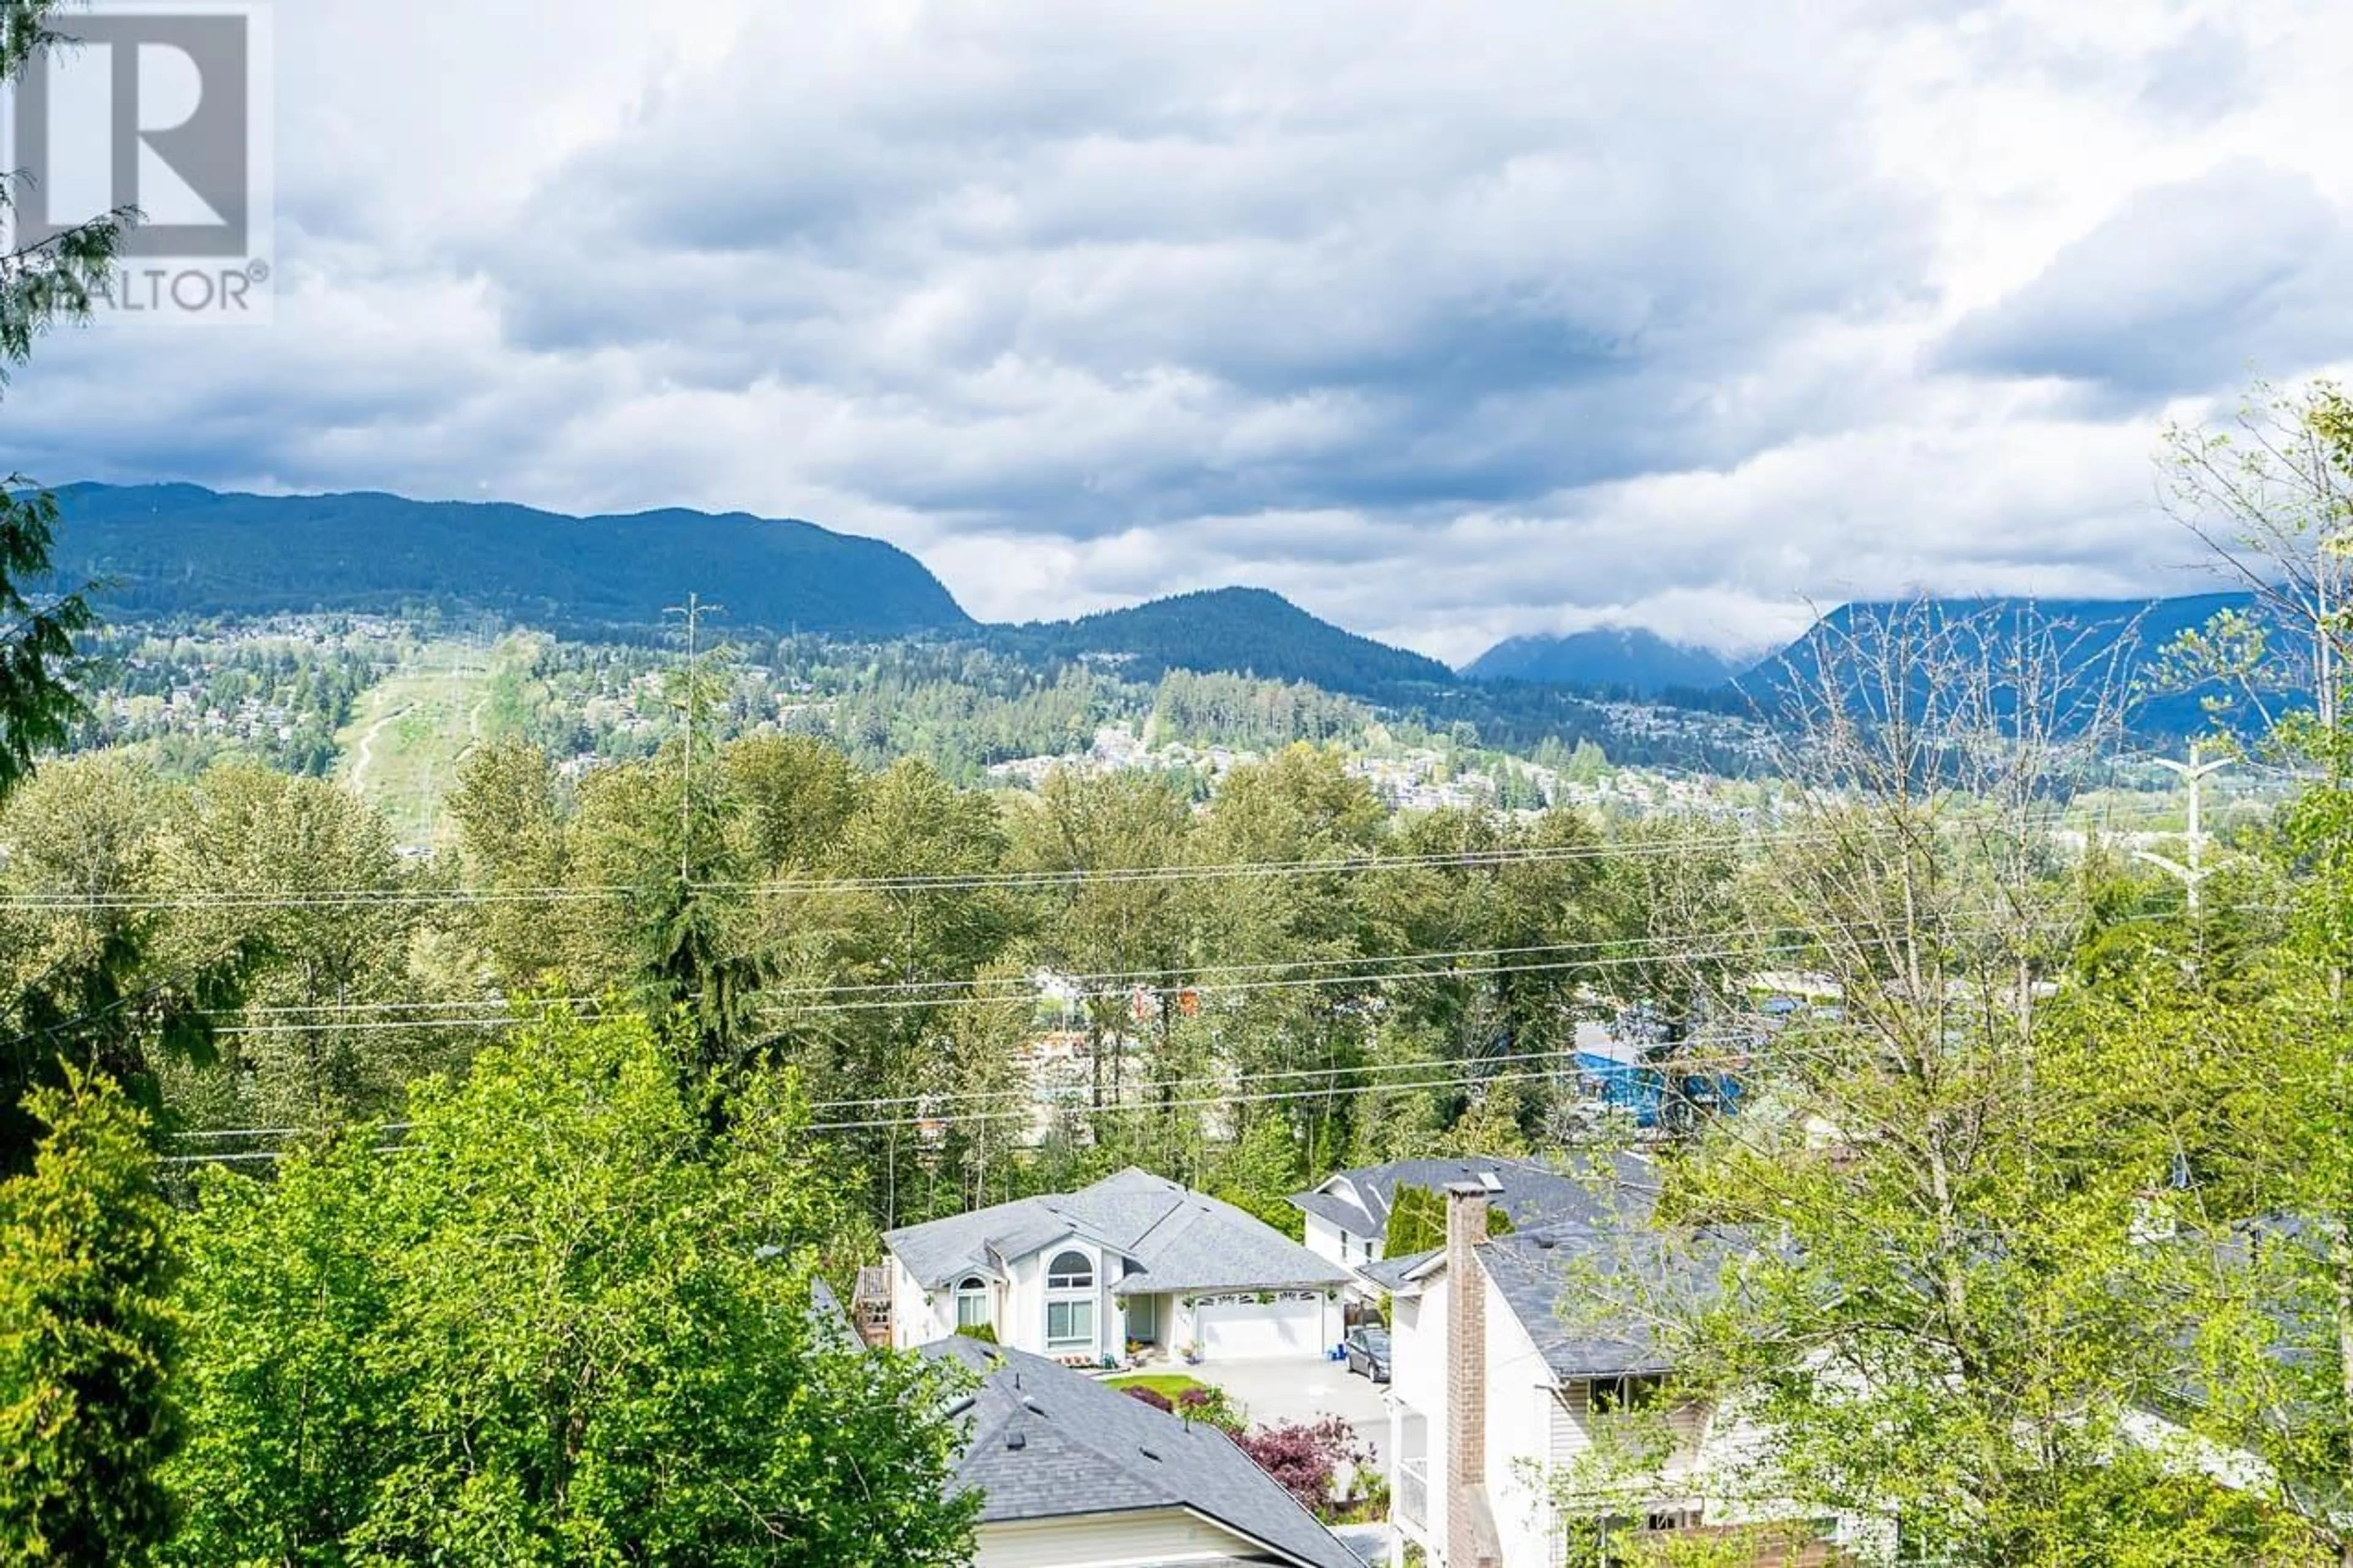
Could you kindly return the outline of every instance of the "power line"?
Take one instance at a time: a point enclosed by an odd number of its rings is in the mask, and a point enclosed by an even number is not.
[[[773,895],[833,895],[865,892],[1043,890],[1072,886],[1134,884],[1335,875],[1367,875],[1419,869],[1476,869],[1686,852],[1686,844],[1628,846],[1508,847],[1417,856],[1366,856],[1298,860],[932,874],[883,877],[795,877],[763,879],[688,880],[682,884],[689,892],[746,892]],[[681,884],[665,882],[485,889],[371,887],[270,890],[226,889],[167,895],[37,893],[0,896],[0,909],[90,910],[341,907],[344,905],[596,901],[672,891]]]
[[[1747,928],[1608,939],[1515,949],[1470,949],[1387,956],[1341,956],[1197,969],[1108,972],[1101,975],[1058,977],[1111,982],[1117,988],[1080,992],[1069,1000],[1116,1000],[1138,988],[1156,994],[1196,992],[1213,997],[1281,991],[1412,982],[1440,982],[1672,963],[1694,963],[1803,957],[1830,934],[1871,934],[1889,929],[1877,921],[1857,921],[1758,929]],[[786,1010],[794,1019],[853,1013],[1020,1002],[1039,996],[1031,979],[1008,978],[993,992],[978,978],[863,983],[756,990],[745,1001],[760,1008]],[[223,1036],[307,1034],[324,1029],[379,1031],[497,1028],[529,1016],[495,998],[478,1002],[424,1004],[438,1010],[484,1009],[468,1016],[382,1016],[408,1005],[401,1003],[322,1003],[290,1011],[299,1021],[224,1025]],[[1463,964],[1403,969],[1384,966],[1459,959],[1569,954],[1590,955],[1550,962]],[[1946,942],[1967,942],[2000,934],[1995,928],[1947,928],[1935,933]],[[1341,973],[1236,980],[1217,977],[1297,968],[1329,968]],[[1998,906],[1950,911],[1951,919],[1990,919],[2011,912]],[[598,1005],[600,997],[533,998],[534,1005]],[[2113,924],[2148,922],[2169,918],[2161,913],[2119,917]],[[1767,936],[1779,941],[1744,942],[1744,939]]]
[[[1373,1092],[1411,1092],[1430,1089],[1483,1087],[1499,1083],[1545,1080],[1552,1074],[1522,1071],[1490,1075],[1451,1076],[1406,1083],[1217,1095],[1122,1109],[1156,1111],[1217,1106],[1275,1103],[1324,1098],[1341,1099]],[[1039,1107],[1026,1107],[1017,1110],[972,1112],[951,1118],[906,1117],[807,1123],[800,1130],[810,1134],[920,1127],[931,1121],[977,1121],[1034,1120]],[[299,1150],[248,1151],[235,1155],[191,1154],[162,1156],[158,1163],[176,1165],[280,1160],[299,1153]],[[393,1152],[413,1145],[385,1145],[370,1152]]]
[[[1381,1075],[1451,1069],[1470,1071],[1530,1063],[1571,1061],[1586,1053],[1574,1044],[1539,1051],[1385,1062],[1374,1061],[1314,1068],[1275,1068],[1159,1079],[1134,1079],[1121,1085],[1122,1096],[1148,1096],[1174,1090],[1240,1089],[1255,1083],[1290,1083],[1303,1079],[1365,1077],[1375,1080],[1360,1086],[1342,1086],[1336,1092],[1384,1092],[1395,1086],[1378,1080]],[[955,1116],[955,1106],[1018,1100],[1036,1105],[1049,1104],[1039,1097],[1062,1087],[1031,1082],[995,1089],[947,1090],[901,1096],[855,1098],[810,1101],[806,1108],[813,1112],[908,1106],[926,1112],[919,1121]],[[1772,1044],[1726,1033],[1696,1036],[1665,1047],[1674,1054],[1662,1062],[1626,1065],[1639,1070],[1669,1071],[1674,1076],[1693,1076],[1685,1068],[1731,1065],[1751,1061]],[[174,1134],[182,1142],[311,1136],[331,1130],[314,1126],[216,1130]],[[1100,1109],[1109,1113],[1158,1110],[1157,1102],[1123,1100]],[[373,1123],[379,1131],[409,1131],[414,1122]],[[1701,1054],[1695,1047],[1734,1044],[1745,1048]],[[1817,1047],[1778,1055],[1829,1056],[1826,1050]]]
[[[777,896],[861,893],[1052,890],[1060,888],[1341,875],[1359,876],[1418,870],[1481,869],[1671,857],[1691,852],[1690,843],[1666,840],[1642,843],[1607,842],[1552,847],[1512,846],[1407,856],[1356,856],[1310,859],[862,877],[794,876],[763,879],[688,880],[681,885],[690,893],[744,892]],[[33,892],[0,895],[0,910],[76,912],[334,908],[360,906],[592,902],[670,893],[682,884],[663,881],[634,884],[576,884],[480,889],[377,886],[268,889],[211,889],[168,894]],[[1844,842],[1853,832],[1775,831],[1725,835],[1726,841],[1749,848]],[[2033,825],[2047,829],[2063,826],[2063,816]],[[1863,831],[1896,832],[1886,826]]]
[[[906,1006],[1054,999],[1051,990],[1041,990],[1038,978],[1074,987],[1067,1001],[1115,1000],[1138,989],[1160,992],[1234,990],[1221,976],[1262,974],[1307,969],[1335,969],[1351,972],[1322,978],[1316,984],[1338,984],[1494,973],[1456,969],[1393,974],[1390,966],[1471,959],[1498,959],[1732,941],[1751,932],[1736,929],[1707,933],[1665,933],[1506,948],[1480,947],[1382,954],[1342,954],[1248,963],[1166,966],[1124,971],[1061,972],[1044,964],[994,983],[974,976],[914,981],[860,982],[761,988],[748,999],[765,1005],[808,997],[906,997]],[[388,1013],[480,1011],[487,1007],[512,1007],[502,997],[450,1000],[311,1003],[254,1006],[235,1010],[245,1016],[310,1018]],[[526,997],[530,1006],[597,1006],[606,999],[598,996]],[[274,1032],[298,1032],[321,1026],[300,1023],[279,1026]],[[385,1020],[432,1025],[440,1019]],[[471,1024],[470,1019],[449,1021],[453,1027]]]
[[[1494,964],[1366,974],[1313,975],[1173,988],[1206,991],[1217,996],[1427,980],[1444,981],[1496,977],[1513,974],[1549,973],[1660,963],[1660,954],[1631,954],[1514,964]],[[511,1011],[471,1017],[371,1018],[337,1024],[291,1023],[223,1026],[218,1032],[227,1037],[316,1033],[322,1028],[367,1032],[496,1027],[518,1022],[519,1016]],[[792,1019],[876,1011],[895,1011],[948,1005],[965,1001],[1019,1000],[1018,996],[929,999],[892,996],[795,1005],[789,1010]],[[1810,943],[1752,950],[1674,953],[1675,959],[1694,961],[1757,956],[1790,956],[1810,951]],[[749,1000],[757,1004],[765,998],[756,993]]]

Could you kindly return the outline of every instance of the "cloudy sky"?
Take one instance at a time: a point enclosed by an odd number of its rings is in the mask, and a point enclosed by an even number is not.
[[[604,511],[676,504],[807,518],[915,550],[977,616],[1044,619],[1208,584],[1262,584],[1354,628],[1461,661],[1504,635],[1621,621],[1719,646],[1759,642],[1804,624],[1807,604],[1922,588],[2093,595],[2190,589],[2192,550],[2153,504],[2158,427],[2229,406],[2255,373],[2287,382],[2352,360],[2353,8],[2293,0],[1431,0],[805,4],[805,0],[290,0],[277,8],[277,323],[264,330],[90,330],[54,339],[0,405],[8,464],[48,480],[174,479],[275,491],[365,488]]]

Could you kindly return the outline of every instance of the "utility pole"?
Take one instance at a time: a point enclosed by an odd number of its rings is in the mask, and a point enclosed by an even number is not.
[[[2229,758],[2200,762],[2201,744],[2192,742],[2187,763],[2165,758],[2153,759],[2160,766],[2184,779],[2189,795],[2186,848],[2187,865],[2148,849],[2136,851],[2136,858],[2159,867],[2185,883],[2188,910],[2194,918],[2200,910],[2200,886],[2210,872],[2203,863],[2202,787],[2204,778],[2230,765]]]
[[[664,614],[681,616],[684,622],[687,658],[684,707],[685,721],[681,750],[681,828],[680,859],[681,885],[687,886],[691,879],[691,783],[693,752],[698,732],[701,689],[699,661],[699,626],[702,616],[723,612],[723,606],[702,605],[697,595],[691,592],[684,605],[668,607]]]

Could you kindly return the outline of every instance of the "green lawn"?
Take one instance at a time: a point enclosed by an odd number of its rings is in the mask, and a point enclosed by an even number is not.
[[[1122,1388],[1134,1386],[1149,1388],[1174,1402],[1187,1391],[1208,1387],[1197,1379],[1179,1373],[1142,1373],[1103,1380],[1107,1386]]]

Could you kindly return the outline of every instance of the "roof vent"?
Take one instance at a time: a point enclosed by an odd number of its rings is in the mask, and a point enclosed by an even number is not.
[[[1161,1456],[1152,1448],[1140,1447],[1138,1451],[1146,1458],[1157,1462],[1161,1462]]]
[[[1532,1237],[1534,1244],[1538,1249],[1546,1250],[1554,1249],[1557,1244],[1557,1238],[1551,1232],[1539,1232]]]
[[[946,1406],[942,1414],[944,1417],[952,1419],[961,1415],[972,1409],[977,1403],[976,1397],[965,1395],[958,1398]]]
[[[1042,1416],[1046,1414],[1033,1397],[1025,1395],[1021,1402],[1025,1409],[1034,1415]]]
[[[1504,1189],[1504,1185],[1496,1173],[1493,1171],[1486,1171],[1479,1173],[1478,1178],[1479,1184],[1490,1194],[1501,1193]]]
[[[1018,1428],[1008,1430],[1005,1441],[1006,1447],[1010,1450],[1020,1450],[1026,1448],[1026,1434]]]

